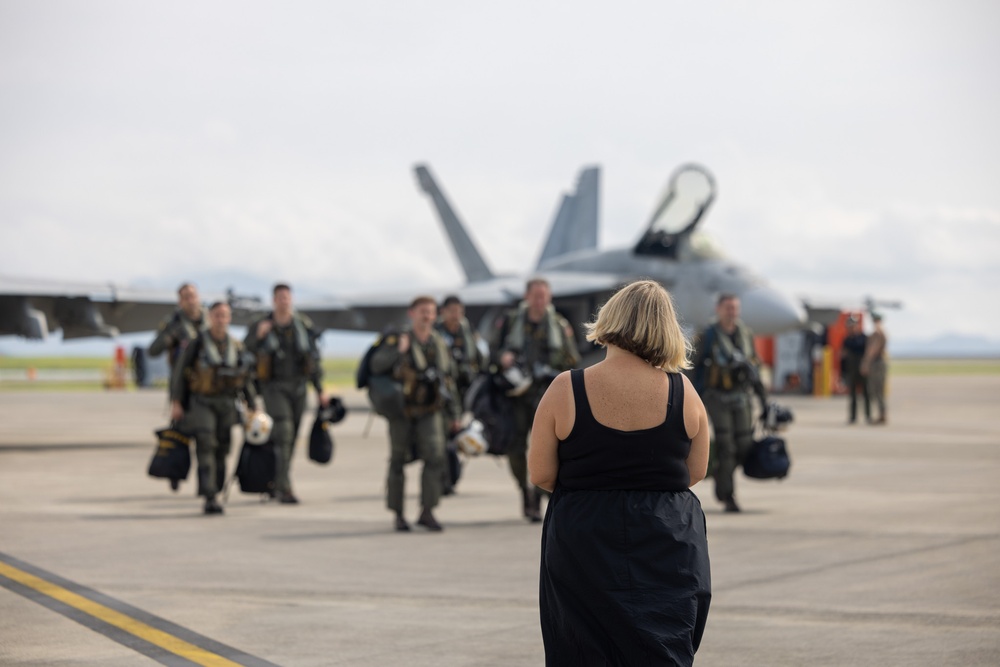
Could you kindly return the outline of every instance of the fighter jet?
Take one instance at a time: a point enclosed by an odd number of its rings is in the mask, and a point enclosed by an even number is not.
[[[575,190],[563,196],[534,270],[522,276],[499,276],[492,271],[426,165],[414,167],[419,187],[430,197],[466,278],[466,284],[456,289],[427,292],[437,298],[449,293],[457,294],[466,305],[467,314],[485,333],[498,314],[521,299],[527,277],[543,277],[551,283],[554,306],[577,326],[580,345],[585,346],[581,324],[591,318],[599,306],[620,286],[639,277],[657,280],[670,291],[685,327],[694,332],[710,323],[718,294],[731,292],[741,298],[744,321],[758,334],[772,334],[804,326],[806,316],[801,304],[772,287],[748,269],[730,260],[696,231],[715,198],[715,180],[706,169],[693,163],[677,168],[634,246],[603,251],[597,247],[599,223],[600,167],[586,167],[580,172]],[[409,292],[345,296],[348,309],[338,310],[303,304],[301,308],[324,327],[378,330],[402,322]]]

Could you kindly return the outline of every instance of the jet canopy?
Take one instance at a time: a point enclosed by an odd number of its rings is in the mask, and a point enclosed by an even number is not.
[[[711,174],[701,166],[692,163],[680,166],[670,178],[665,191],[647,224],[647,228],[634,249],[635,254],[677,258],[686,245],[690,251],[691,234],[715,199],[715,181]]]

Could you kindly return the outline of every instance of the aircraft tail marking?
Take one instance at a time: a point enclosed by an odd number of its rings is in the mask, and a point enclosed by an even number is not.
[[[600,167],[590,167],[581,171],[578,180],[576,190],[573,194],[564,195],[560,206],[554,219],[547,239],[537,264],[537,269],[543,269],[548,261],[574,251],[597,248],[599,195],[600,185]]]
[[[414,169],[421,189],[430,196],[432,200],[458,259],[469,283],[490,280],[494,275],[488,266],[469,235],[425,165],[417,165]]]

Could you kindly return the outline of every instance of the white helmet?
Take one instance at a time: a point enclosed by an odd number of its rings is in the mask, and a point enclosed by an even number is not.
[[[478,456],[487,452],[489,447],[483,432],[483,424],[478,420],[473,420],[470,424],[454,436],[454,441],[461,452],[468,456]]]
[[[506,393],[507,396],[515,397],[524,394],[530,387],[532,383],[532,378],[530,374],[526,373],[518,365],[513,365],[502,373],[504,378],[511,387]]]
[[[245,430],[245,438],[248,443],[254,445],[261,445],[268,442],[272,433],[273,423],[273,419],[266,413],[259,411],[254,413],[244,426]]]

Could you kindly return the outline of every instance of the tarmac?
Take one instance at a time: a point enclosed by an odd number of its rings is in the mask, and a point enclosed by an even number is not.
[[[292,472],[300,506],[262,503],[257,496],[231,492],[222,517],[203,516],[191,476],[177,494],[145,473],[154,446],[153,429],[167,422],[163,391],[72,393],[0,392],[0,665],[188,665],[514,666],[544,664],[537,608],[540,525],[525,522],[505,461],[485,456],[467,462],[455,496],[444,498],[436,513],[446,531],[395,533],[384,505],[384,479],[388,448],[384,421],[371,417],[361,393],[343,396],[352,412],[333,429],[337,448],[330,466],[309,462],[301,437]],[[740,514],[725,514],[712,496],[711,479],[695,486],[707,514],[714,593],[706,633],[695,663],[700,666],[1000,666],[1000,440],[1000,376],[892,377],[888,426],[847,425],[844,398],[779,397],[795,411],[795,421],[785,434],[793,461],[790,477],[780,481],[737,480]],[[408,467],[407,501],[411,520],[418,512],[419,463]]]

